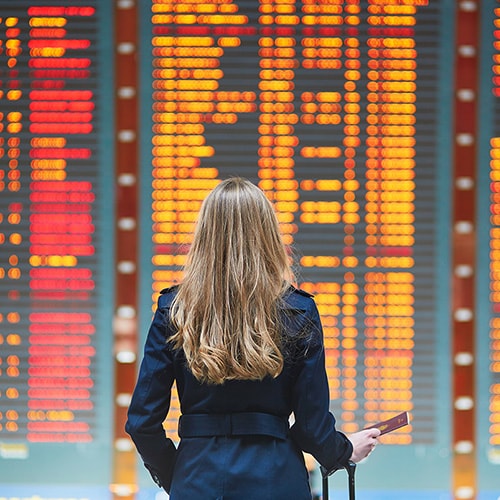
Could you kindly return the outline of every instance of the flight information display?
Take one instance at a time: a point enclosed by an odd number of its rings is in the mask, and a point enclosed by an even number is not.
[[[490,436],[489,443],[496,451],[496,459],[500,462],[500,292],[500,256],[498,251],[500,247],[500,216],[500,159],[500,124],[498,120],[500,108],[500,8],[495,8],[494,13],[495,39],[493,43],[494,50],[493,59],[493,70],[494,76],[492,80],[493,85],[492,92],[495,97],[496,122],[494,128],[495,135],[491,137],[490,143],[491,147],[490,152],[491,206],[490,210],[491,214],[490,251],[490,271],[491,283],[490,287],[493,317],[490,324],[490,339],[492,383],[490,390],[490,403],[489,407],[491,414],[489,432]]]
[[[387,438],[393,443],[433,440],[435,407],[428,391],[436,374],[434,367],[414,378],[415,361],[434,350],[433,318],[419,318],[419,311],[432,309],[434,254],[419,251],[434,242],[436,194],[428,189],[436,179],[434,150],[438,130],[433,111],[436,101],[428,88],[438,80],[437,66],[425,62],[426,51],[436,50],[440,37],[426,35],[426,46],[419,49],[417,22],[419,11],[438,11],[424,2],[386,3],[378,1],[363,7],[357,2],[212,2],[185,4],[161,0],[152,2],[153,107],[152,193],[154,292],[179,280],[178,264],[182,264],[200,202],[222,177],[239,174],[253,178],[274,202],[286,243],[295,250],[299,285],[315,295],[324,323],[332,399],[341,403],[340,419],[346,432],[399,411],[410,410],[417,416],[415,425]],[[417,83],[419,71],[436,72],[432,82]],[[426,126],[419,126],[418,117],[426,118]],[[426,204],[427,210],[417,210],[417,204]]]
[[[150,187],[144,182],[143,227],[149,224],[153,231],[143,231],[143,254],[151,256],[152,295],[150,281],[143,281],[144,308],[154,306],[160,289],[178,283],[200,203],[220,179],[236,175],[250,178],[264,190],[276,209],[285,241],[293,253],[298,285],[315,296],[323,321],[332,406],[343,432],[352,432],[402,411],[410,411],[413,424],[383,438],[387,457],[414,457],[415,449],[432,450],[422,463],[429,488],[448,487],[436,472],[436,463],[449,472],[449,459],[441,455],[449,444],[449,404],[441,395],[450,391],[447,352],[446,298],[440,284],[449,278],[446,258],[447,234],[437,234],[448,222],[450,160],[439,147],[449,141],[450,125],[440,118],[451,105],[450,97],[440,101],[442,89],[453,85],[452,73],[443,57],[450,40],[443,35],[449,27],[442,2],[412,1],[344,1],[288,0],[177,2],[173,0],[153,0],[143,11],[142,38],[152,42],[142,45],[143,121],[151,123],[152,138],[144,138],[143,173],[151,178]],[[175,437],[179,408],[175,398],[165,428]]]
[[[481,71],[481,122],[483,126],[480,142],[480,191],[478,229],[480,240],[488,243],[479,247],[479,280],[477,320],[477,328],[480,333],[478,341],[479,366],[478,379],[479,413],[477,423],[479,470],[479,478],[485,489],[495,493],[491,495],[492,500],[498,497],[498,471],[500,464],[500,256],[499,252],[500,246],[500,5],[496,2],[489,2],[482,12],[482,42],[485,50]]]
[[[179,282],[197,213],[205,196],[220,180],[232,176],[245,176],[260,186],[273,203],[294,262],[297,285],[315,296],[323,322],[331,402],[340,429],[348,433],[407,410],[412,424],[384,437],[375,458],[359,468],[358,487],[374,500],[452,500],[452,437],[451,276],[453,164],[454,32],[458,9],[479,9],[481,29],[477,180],[477,285],[475,317],[477,344],[476,459],[478,500],[497,500],[500,454],[500,4],[495,0],[457,2],[418,0],[147,0],[138,2],[138,24],[140,185],[139,320],[143,341],[160,290]],[[111,497],[113,435],[113,401],[114,207],[113,8],[128,9],[135,2],[103,0],[0,0],[0,500],[47,498],[101,500]],[[158,491],[138,461],[138,500],[159,499]],[[180,406],[175,396],[164,428],[175,439]],[[332,478],[331,486],[344,490],[345,480]]]
[[[105,157],[101,152],[103,108],[101,102],[104,89],[99,58],[99,21],[95,1],[1,2],[0,21],[0,390],[0,482],[22,484],[51,482],[108,484],[110,475],[108,435],[111,424],[110,406],[112,374],[103,368],[110,360],[110,315],[101,297],[111,289],[104,283],[104,265],[110,253],[103,244],[103,231],[107,224],[103,216],[107,198],[102,196]]]

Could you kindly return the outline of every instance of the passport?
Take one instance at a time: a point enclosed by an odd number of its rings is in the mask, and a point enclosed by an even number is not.
[[[409,416],[408,412],[403,412],[387,420],[379,422],[367,428],[377,428],[381,431],[381,435],[388,433],[409,424]]]

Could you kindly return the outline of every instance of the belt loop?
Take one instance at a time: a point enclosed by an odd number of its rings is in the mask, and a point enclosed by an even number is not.
[[[232,418],[232,414],[225,414],[224,417],[224,429],[226,437],[230,437],[232,435],[233,427]]]

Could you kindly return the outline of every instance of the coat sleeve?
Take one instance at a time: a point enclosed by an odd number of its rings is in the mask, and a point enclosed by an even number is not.
[[[344,434],[335,429],[335,418],[329,410],[330,397],[325,364],[325,356],[322,326],[316,305],[312,299],[309,302],[309,307],[305,314],[306,325],[304,329],[306,346],[299,362],[299,368],[293,391],[293,407],[295,422],[291,429],[291,436],[302,450],[313,455],[320,464],[330,472],[343,467],[348,462],[353,450],[352,444]]]
[[[170,488],[171,478],[175,461],[175,447],[172,441],[166,437],[162,424],[169,410],[172,384],[174,379],[172,353],[167,343],[167,325],[166,316],[169,310],[161,308],[163,296],[160,296],[158,307],[149,330],[144,349],[144,354],[141,364],[137,382],[128,411],[128,417],[125,428],[133,440],[145,466],[149,471],[154,481],[168,492]]]

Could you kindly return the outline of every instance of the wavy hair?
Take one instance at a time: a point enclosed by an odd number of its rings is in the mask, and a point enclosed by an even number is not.
[[[169,338],[176,348],[183,350],[189,368],[198,381],[220,385],[227,380],[262,380],[265,376],[277,377],[282,371],[284,362],[281,350],[281,335],[278,311],[278,304],[293,278],[288,256],[281,235],[277,218],[272,205],[261,190],[249,181],[241,178],[230,178],[220,183],[203,202],[184,269],[184,277],[171,307],[170,318],[177,332]]]

